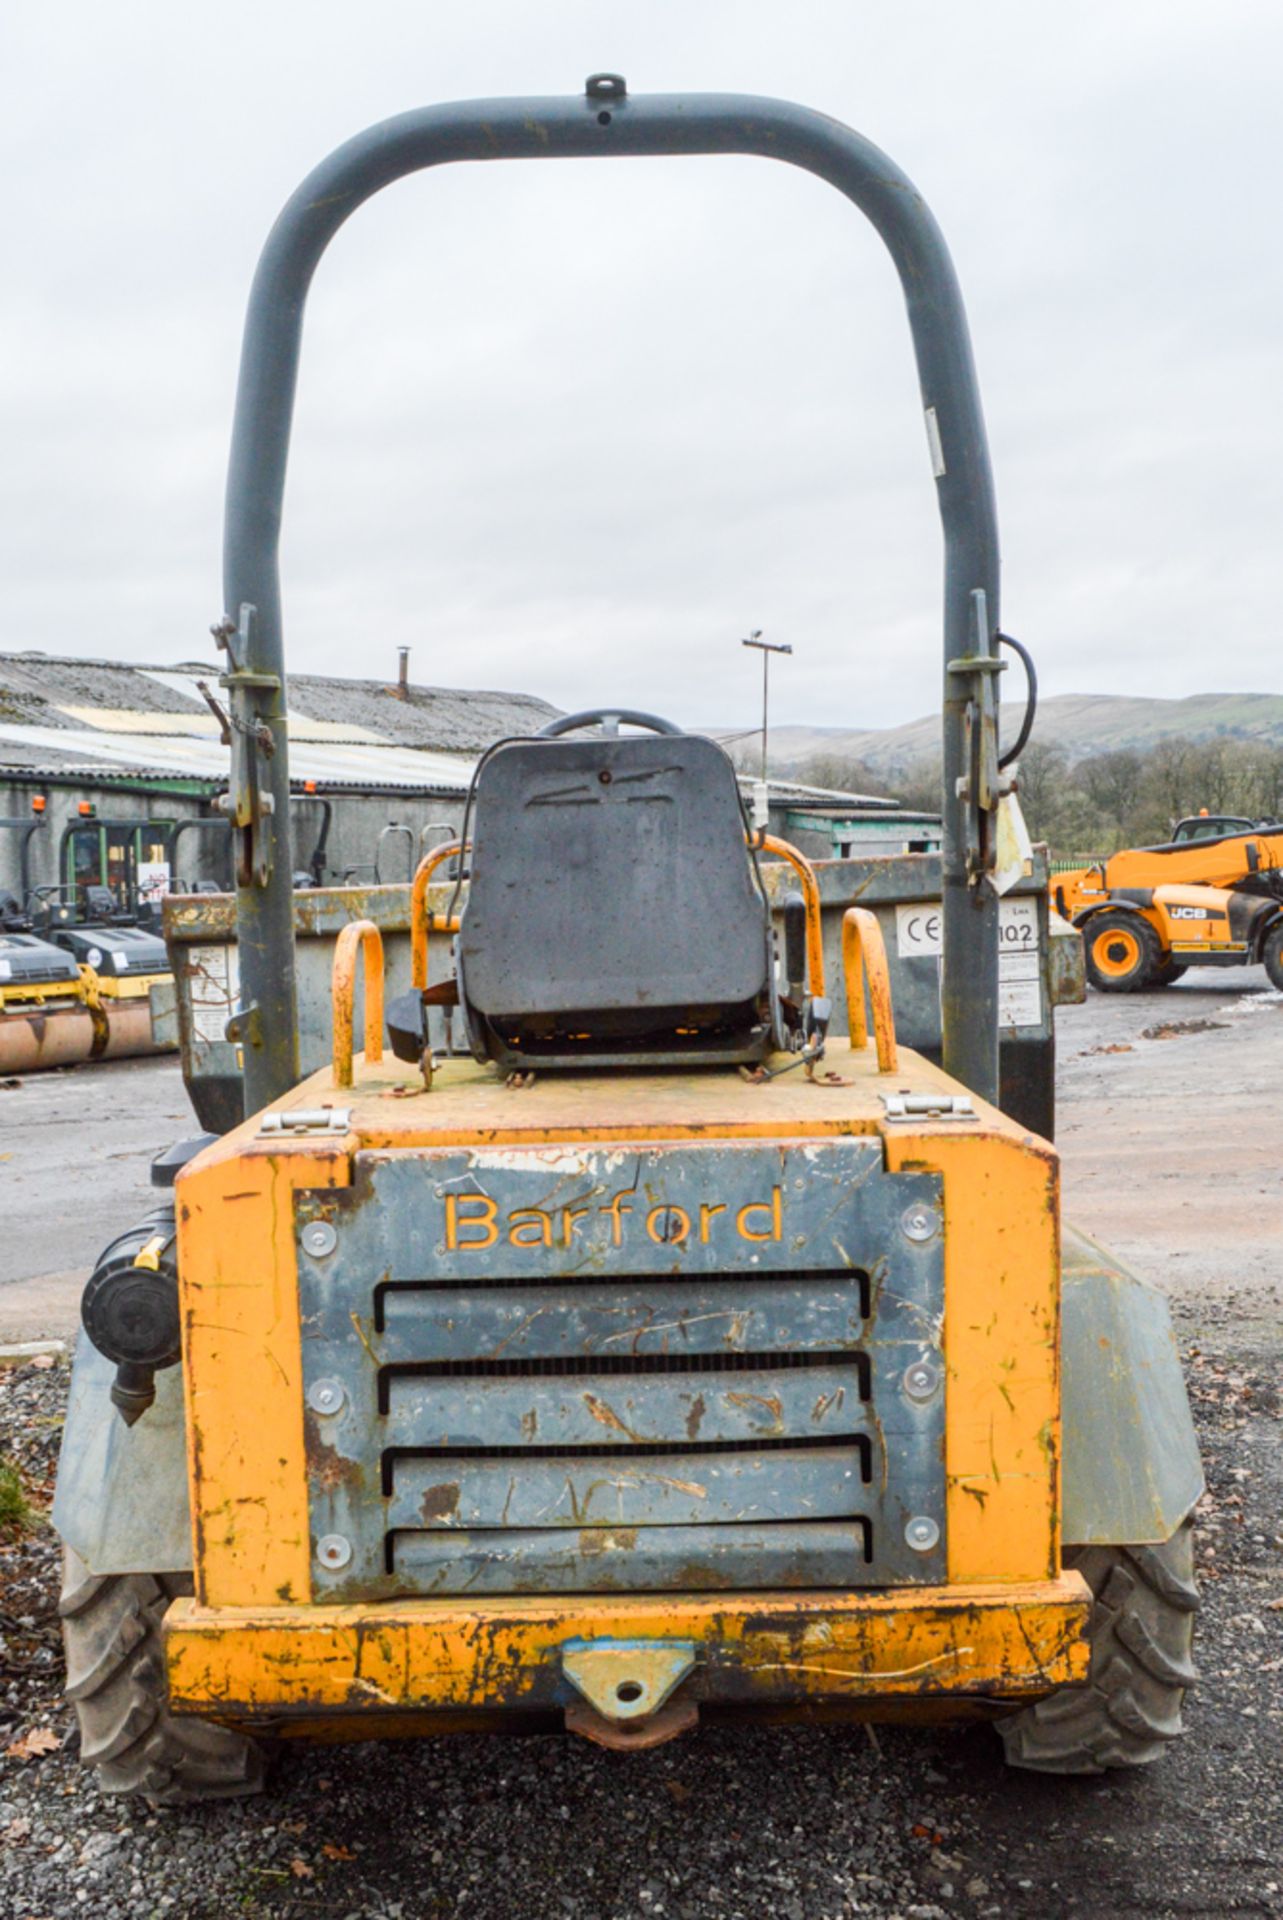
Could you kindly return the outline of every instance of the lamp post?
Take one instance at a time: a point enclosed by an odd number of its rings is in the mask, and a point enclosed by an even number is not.
[[[753,630],[750,636],[742,641],[742,645],[761,651],[763,659],[763,707],[761,780],[765,785],[767,774],[768,712],[769,688],[769,659],[772,654],[793,654],[792,644],[775,644],[766,642],[762,639],[761,630]]]

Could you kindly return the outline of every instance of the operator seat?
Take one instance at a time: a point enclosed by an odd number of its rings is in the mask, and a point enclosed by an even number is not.
[[[734,769],[721,746],[648,716],[592,712],[557,722],[541,736],[502,744],[483,760],[474,784],[471,883],[457,943],[459,992],[474,1053],[512,1067],[752,1061],[771,1050],[774,1021],[769,911],[745,838],[745,821]],[[655,729],[648,734],[566,738],[574,728],[622,717]]]

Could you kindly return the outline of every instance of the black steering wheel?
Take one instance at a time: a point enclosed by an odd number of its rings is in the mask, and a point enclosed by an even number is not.
[[[638,710],[597,708],[578,712],[563,716],[549,723],[534,736],[538,738],[555,738],[591,725],[601,725],[607,737],[617,737],[621,724],[625,723],[662,735],[674,736],[683,733],[682,729],[659,716]]]

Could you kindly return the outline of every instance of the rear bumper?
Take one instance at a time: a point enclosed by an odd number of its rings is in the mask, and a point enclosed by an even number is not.
[[[205,1608],[192,1599],[174,1602],[165,1625],[170,1699],[175,1710],[224,1719],[300,1719],[369,1714],[556,1711],[574,1705],[578,1697],[562,1666],[563,1650],[586,1641],[691,1642],[697,1661],[681,1693],[698,1704],[774,1708],[795,1703],[887,1701],[974,1696],[1017,1702],[1087,1678],[1089,1594],[1079,1575],[1068,1573],[1055,1582],[856,1593],[817,1592],[567,1598],[559,1604],[540,1599],[428,1600],[339,1607]]]

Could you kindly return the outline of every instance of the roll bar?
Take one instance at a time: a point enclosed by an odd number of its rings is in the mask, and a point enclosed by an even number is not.
[[[622,77],[594,74],[579,97],[511,98],[454,103],[408,112],[365,130],[322,161],[288,201],[266,242],[251,290],[243,343],[226,497],[223,618],[214,633],[228,654],[227,684],[233,710],[230,816],[238,831],[238,908],[246,1112],[253,1112],[283,1093],[299,1079],[291,889],[287,858],[288,760],[278,546],[304,307],[313,273],[332,237],[365,200],[407,174],[447,163],[526,159],[734,154],[772,159],[807,170],[845,194],[873,223],[893,257],[907,305],[944,535],[943,1044],[945,1068],[983,1097],[996,1097],[998,898],[986,877],[993,865],[997,795],[995,698],[999,555],[992,476],[964,309],[948,249],[930,211],[905,175],[872,144],[836,120],[788,102],[742,95],[629,95]]]

